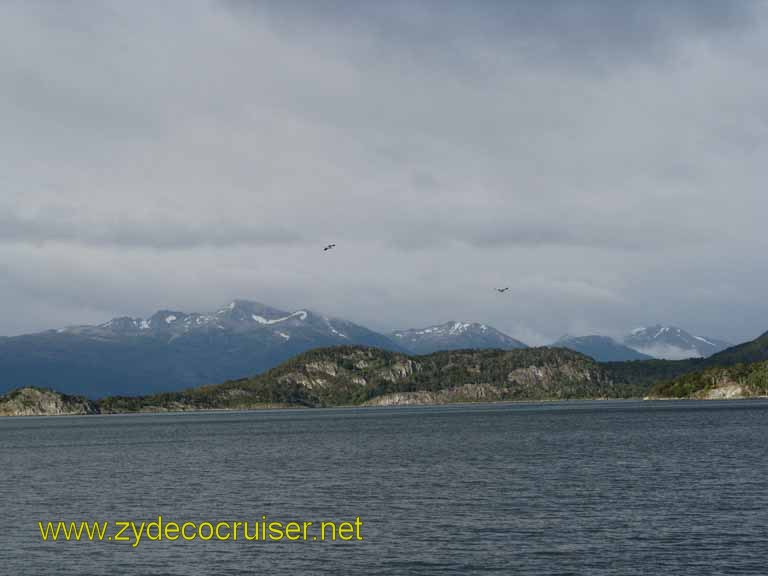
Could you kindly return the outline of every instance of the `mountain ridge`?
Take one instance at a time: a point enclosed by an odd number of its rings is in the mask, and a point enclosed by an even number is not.
[[[235,300],[211,314],[191,313],[168,309],[159,310],[147,318],[118,317],[98,325],[75,326],[0,339],[0,371],[3,375],[0,392],[24,385],[53,388],[65,393],[95,397],[110,394],[145,394],[218,382],[260,373],[300,353],[313,348],[350,344],[366,345],[395,350],[403,350],[385,336],[349,321],[325,316],[303,308],[290,312],[248,300]]]
[[[706,358],[733,345],[723,340],[694,335],[678,327],[657,324],[652,326],[636,328],[623,338],[623,344],[628,347],[652,357],[671,360],[680,360],[699,357]]]
[[[299,354],[315,348],[350,345],[370,346],[403,353],[422,355],[442,350],[481,349],[524,349],[525,344],[486,324],[452,321],[420,329],[394,331],[390,337],[346,320],[322,315],[307,308],[283,310],[256,301],[237,299],[209,313],[189,312],[168,308],[158,310],[146,318],[119,316],[101,324],[72,326],[19,336],[0,338],[0,392],[24,386],[55,388],[64,393],[94,398],[109,395],[144,395],[216,383],[260,374]],[[616,361],[632,359],[626,356],[602,356],[594,351],[573,345],[574,349],[611,364],[610,368],[617,377],[648,386],[659,380],[670,379],[705,366],[695,360],[638,360],[628,366]],[[754,343],[747,343],[709,357],[714,362],[729,363],[727,354],[737,354],[733,362],[761,359],[766,349]],[[601,337],[593,336],[602,344],[614,344]]]
[[[619,361],[648,360],[652,359],[652,357],[622,344],[611,338],[606,336],[594,335],[577,336],[564,335],[550,346],[561,347],[577,351],[590,357],[600,362]]]
[[[498,349],[507,350],[528,348],[526,344],[486,324],[475,322],[459,322],[454,320],[426,327],[392,331],[390,336],[392,340],[412,354],[429,354],[437,351],[467,349]]]

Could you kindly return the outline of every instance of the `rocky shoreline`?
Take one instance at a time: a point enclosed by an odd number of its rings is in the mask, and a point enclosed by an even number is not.
[[[54,391],[29,387],[18,389],[4,396],[0,396],[0,417],[112,415],[141,413],[222,412],[309,408],[311,407],[283,404],[264,404],[225,408],[203,408],[180,404],[173,406],[147,406],[138,411],[102,411],[97,403],[81,397],[67,396]],[[493,404],[502,402],[515,403],[566,401],[549,399],[531,400],[511,400],[500,395],[493,388],[486,385],[468,385],[460,388],[433,392],[425,391],[392,393],[375,398],[360,405],[326,406],[329,408],[360,407],[436,406],[454,404]],[[642,400],[719,400],[764,399],[768,397],[746,394],[730,389],[714,389],[696,397],[684,398],[645,396]],[[573,399],[577,401],[594,400],[639,400],[640,398],[617,398],[596,397]]]

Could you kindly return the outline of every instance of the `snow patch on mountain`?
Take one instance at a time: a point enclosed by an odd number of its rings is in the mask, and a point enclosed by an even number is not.
[[[391,337],[411,352],[418,354],[424,354],[436,351],[467,348],[468,349],[515,349],[528,347],[525,344],[485,324],[475,322],[457,321],[451,321],[441,324],[416,329],[398,330],[393,332]]]
[[[326,318],[324,318],[324,320],[327,326],[332,333],[342,338],[348,339],[347,335],[337,330],[333,325],[330,319]]]
[[[329,317],[304,309],[288,312],[259,303],[245,300],[236,300],[211,313],[186,312],[162,309],[147,318],[119,317],[98,325],[73,326],[59,329],[57,334],[78,336],[98,340],[120,341],[138,336],[176,345],[181,341],[200,337],[211,338],[216,334],[230,333],[236,338],[242,337],[247,339],[255,351],[263,346],[266,351],[275,344],[299,351],[312,348],[345,344],[371,345],[403,352],[404,350],[387,337],[343,319]]]
[[[707,357],[720,351],[731,345],[727,342],[707,337],[693,335],[681,328],[657,324],[653,326],[633,329],[624,340],[625,345],[644,354],[658,358],[674,360]]]
[[[307,311],[300,310],[286,316],[280,318],[270,319],[265,318],[256,314],[252,314],[251,317],[254,321],[260,324],[267,325],[271,325],[283,322],[295,317],[300,319],[301,321],[305,321],[307,318]]]

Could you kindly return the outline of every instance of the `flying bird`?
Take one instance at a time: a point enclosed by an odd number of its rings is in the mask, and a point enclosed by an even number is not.
[[[496,288],[495,290],[500,293],[502,293],[506,292],[509,288],[510,287],[506,287],[502,288]]]
[[[336,247],[336,246],[337,245],[332,243],[324,247],[323,251],[328,251]]]

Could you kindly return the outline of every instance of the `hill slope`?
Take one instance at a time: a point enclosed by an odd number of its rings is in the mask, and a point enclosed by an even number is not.
[[[641,396],[643,391],[614,380],[599,364],[584,356],[568,350],[541,348],[508,351],[494,350],[470,350],[441,352],[425,356],[413,356],[372,348],[347,346],[309,351],[259,376],[173,393],[137,398],[107,398],[99,403],[104,412],[226,408],[230,409],[289,405],[314,406],[470,401],[481,400],[529,400]]]
[[[731,347],[717,353],[706,359],[707,365],[719,365],[723,366],[732,365],[740,363],[753,363],[768,360],[768,331],[754,340]]]
[[[687,374],[672,380],[659,382],[653,386],[649,392],[648,397],[655,398],[735,398],[757,396],[764,396],[768,394],[768,360],[751,364],[737,364],[726,367],[713,367]]]

